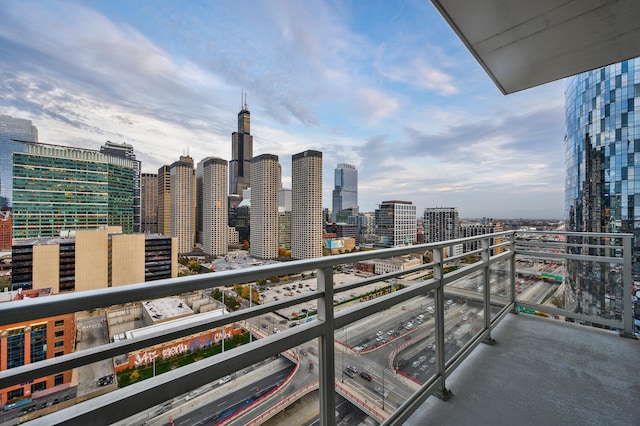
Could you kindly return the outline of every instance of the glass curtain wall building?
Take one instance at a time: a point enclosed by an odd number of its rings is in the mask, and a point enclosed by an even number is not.
[[[338,164],[337,168],[334,171],[335,184],[332,196],[332,221],[336,223],[338,212],[349,209],[354,209],[357,215],[358,204],[357,195],[357,170],[355,166],[348,164]]]
[[[24,143],[22,149],[14,151],[12,161],[13,187],[13,238],[53,237],[59,235],[61,230],[95,229],[105,225],[121,226],[124,233],[132,233],[134,228],[133,189],[134,169],[133,162],[129,159],[103,154],[97,151],[37,143]]]
[[[640,59],[636,58],[581,74],[567,79],[565,97],[566,129],[565,147],[566,153],[565,213],[568,231],[593,232],[618,232],[635,234],[634,243],[634,274],[636,281],[640,275],[640,137],[640,115],[635,114],[635,106],[640,101]],[[567,276],[572,294],[566,298],[567,308],[581,313],[617,316],[620,306],[615,302],[621,295],[621,289],[614,279],[609,280],[607,285],[603,286],[599,277],[608,272],[583,265],[577,262],[567,262]],[[635,198],[639,195],[637,207]]]

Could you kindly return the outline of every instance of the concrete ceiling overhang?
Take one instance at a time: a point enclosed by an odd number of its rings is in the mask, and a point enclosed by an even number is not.
[[[640,56],[640,0],[430,0],[504,94],[515,92],[625,60]]]

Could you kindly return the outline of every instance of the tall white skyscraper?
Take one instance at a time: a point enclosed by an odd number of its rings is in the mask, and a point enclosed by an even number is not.
[[[174,162],[170,167],[170,196],[171,200],[170,211],[170,226],[171,236],[178,238],[178,254],[190,253],[193,248],[195,240],[195,197],[196,195],[194,165],[192,157],[186,156],[181,156],[179,161]]]
[[[219,158],[207,157],[198,164],[198,174],[202,180],[202,206],[201,210],[202,218],[202,241],[203,251],[210,255],[223,255],[227,253],[228,249],[228,215],[227,192],[228,166],[227,161]]]
[[[276,258],[278,254],[278,156],[270,154],[264,154],[251,159],[251,174],[250,178],[251,194],[250,229],[250,254],[255,257],[266,259]]]
[[[292,208],[291,231],[291,257],[295,259],[308,259],[322,256],[322,152],[309,150],[292,156]]]

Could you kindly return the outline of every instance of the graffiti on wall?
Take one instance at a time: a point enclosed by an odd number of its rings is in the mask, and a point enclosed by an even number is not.
[[[200,348],[207,347],[222,340],[222,331],[220,330],[213,333],[192,338],[192,339],[164,347],[139,352],[135,354],[133,361],[135,367],[153,362],[157,358],[166,358]],[[232,334],[231,329],[227,329],[225,333],[225,338],[231,338]]]

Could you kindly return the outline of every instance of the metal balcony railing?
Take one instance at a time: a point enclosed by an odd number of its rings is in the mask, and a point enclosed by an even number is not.
[[[384,310],[396,309],[417,298],[432,297],[434,302],[434,374],[422,383],[407,377],[413,385],[411,395],[393,410],[385,410],[383,395],[382,408],[362,407],[385,425],[402,424],[431,394],[447,399],[450,394],[445,379],[481,342],[491,343],[491,329],[510,312],[522,311],[610,328],[630,337],[634,335],[632,309],[632,235],[586,233],[509,231],[449,241],[289,262],[233,271],[227,271],[100,290],[93,290],[0,304],[0,327],[41,318],[180,294],[312,271],[316,275],[317,289],[219,316],[116,342],[25,365],[0,372],[0,389],[76,368],[233,323],[246,323],[259,316],[309,303],[317,304],[317,320],[308,322],[154,377],[82,402],[33,420],[31,424],[113,424],[271,357],[291,350],[314,339],[318,340],[318,384],[320,425],[335,425],[335,393],[340,392],[349,399],[349,391],[336,383],[336,354],[345,348],[336,348],[335,342],[342,328],[377,315]],[[416,267],[381,275],[375,275],[344,284],[334,285],[334,270],[346,264],[416,254],[425,255],[428,262]],[[479,325],[453,355],[444,353],[447,341],[460,334],[444,320],[452,298],[473,301],[482,307]],[[341,309],[333,306],[337,296],[380,282],[408,281],[409,277],[426,274],[426,279],[417,280],[397,291]],[[549,285],[548,293],[542,294],[527,284],[529,280],[542,280]],[[317,386],[311,383],[302,394]],[[554,307],[548,304],[550,296],[554,298]],[[388,366],[398,373],[397,364]],[[558,267],[566,272],[559,276]],[[359,401],[357,394],[351,400]]]

